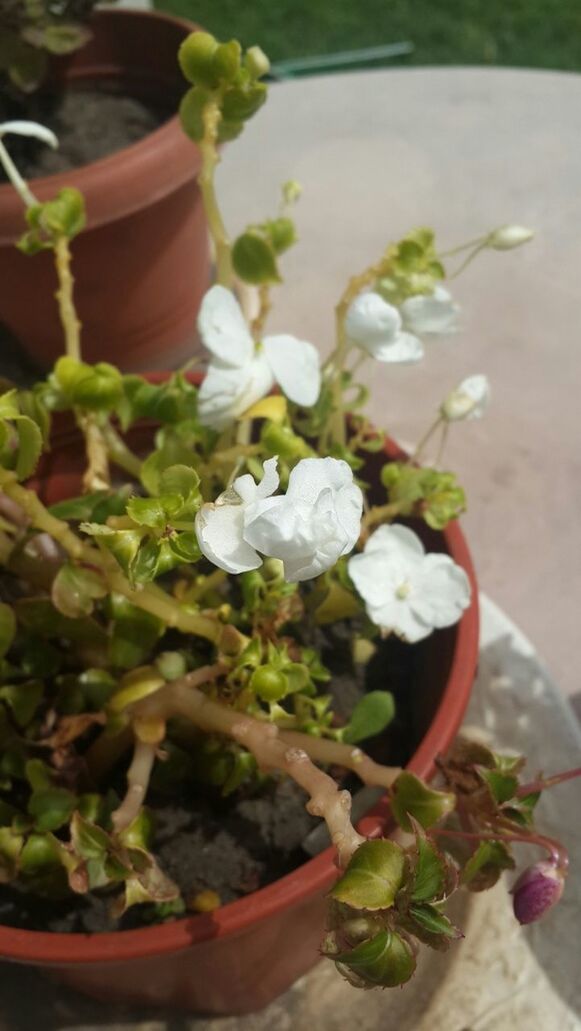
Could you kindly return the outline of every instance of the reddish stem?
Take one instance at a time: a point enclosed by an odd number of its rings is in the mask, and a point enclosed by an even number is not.
[[[521,786],[517,792],[517,797],[522,797],[554,787],[562,783],[575,778],[581,776],[581,766],[570,770],[559,773],[547,778],[539,778]]]
[[[443,828],[430,828],[430,834],[437,835],[442,835],[479,842],[487,840],[506,842],[520,842],[545,848],[549,853],[552,862],[556,868],[565,873],[569,865],[569,857],[567,852],[560,842],[543,835],[525,833],[521,834],[511,833],[506,834],[490,832],[470,832],[454,830]]]

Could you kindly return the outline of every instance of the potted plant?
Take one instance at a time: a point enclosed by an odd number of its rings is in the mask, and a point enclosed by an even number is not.
[[[94,3],[65,3],[49,5],[33,5],[17,0],[0,13],[0,76],[4,75],[0,105],[0,122],[34,118],[53,128],[61,143],[57,153],[30,140],[18,142],[14,154],[40,200],[55,196],[64,185],[77,187],[86,199],[87,229],[74,246],[77,281],[76,303],[84,325],[84,355],[89,361],[109,356],[126,369],[153,368],[156,361],[166,367],[192,349],[198,307],[209,280],[207,233],[197,180],[199,153],[180,129],[175,110],[182,87],[174,53],[193,27],[183,20],[152,12],[101,9],[91,12]],[[60,326],[51,301],[57,284],[49,255],[42,255],[32,268],[13,248],[21,229],[20,202],[3,176],[0,180],[0,275],[3,285],[0,322],[40,366],[48,369],[60,353]],[[38,303],[31,306],[26,300],[32,287]]]
[[[523,757],[499,755],[475,741],[452,742],[468,698],[477,653],[477,609],[472,564],[456,522],[465,498],[452,473],[422,459],[430,438],[441,433],[440,453],[450,424],[482,416],[489,396],[485,376],[471,376],[449,393],[415,454],[408,457],[365,419],[357,370],[364,359],[384,365],[421,359],[424,335],[454,329],[458,309],[441,283],[446,271],[430,230],[415,230],[350,281],[337,304],[337,344],[323,365],[313,345],[287,334],[264,333],[272,286],[280,280],[279,257],[295,240],[291,211],[299,187],[285,184],[281,212],[229,241],[213,183],[220,141],[237,136],[265,99],[263,52],[194,32],[179,48],[180,67],[191,84],[179,108],[182,125],[202,153],[200,184],[217,257],[217,281],[204,296],[197,324],[210,358],[205,374],[123,375],[113,364],[82,361],[68,246],[83,226],[83,197],[71,187],[40,203],[15,169],[1,140],[0,156],[27,214],[21,251],[45,250],[55,261],[65,354],[32,390],[7,389],[0,398],[1,560],[0,812],[1,956],[51,967],[67,982],[98,995],[214,1012],[245,1012],[265,1004],[311,966],[319,948],[356,987],[397,986],[411,979],[420,947],[445,948],[462,935],[445,914],[445,902],[459,884],[478,892],[514,866],[513,843],[528,843],[546,854],[513,885],[515,914],[522,924],[537,919],[561,897],[567,866],[566,850],[533,827],[539,793],[580,771],[526,779]],[[465,265],[483,248],[511,249],[531,234],[512,225],[465,246]],[[361,783],[381,792],[382,801],[358,822],[351,814],[351,791]],[[52,141],[45,127],[20,124],[16,129]],[[320,852],[318,820],[326,826],[331,847]],[[440,784],[427,783],[437,767]]]

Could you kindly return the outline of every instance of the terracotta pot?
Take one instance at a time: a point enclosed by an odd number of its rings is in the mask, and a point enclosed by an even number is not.
[[[332,848],[327,850],[292,873],[249,896],[222,907],[212,914],[189,917],[152,928],[90,935],[45,933],[0,927],[0,957],[42,966],[63,982],[102,1000],[155,1005],[216,1014],[244,1014],[264,1007],[316,963],[323,927],[326,893],[337,875]],[[423,643],[416,681],[410,686],[416,747],[407,768],[423,778],[433,776],[435,758],[448,749],[459,727],[469,699],[478,655],[478,594],[472,563],[461,528],[454,522],[441,534],[416,526],[430,550],[446,552],[467,571],[472,587],[472,604],[457,625],[435,633]],[[75,433],[61,425],[60,445],[44,456],[38,474],[31,482],[47,504],[78,493],[84,461]],[[389,808],[383,800],[358,823],[360,833],[372,837],[385,834],[389,818]],[[366,475],[377,480],[384,457],[373,455]],[[151,431],[151,427],[138,428],[132,443],[135,448]],[[403,454],[392,444],[387,451],[392,458]],[[147,377],[158,382],[160,375]]]
[[[109,156],[68,172],[32,181],[33,192],[42,200],[52,197],[64,186],[75,186],[85,195],[88,218],[87,229],[72,243],[75,281],[75,300],[83,326],[82,347],[86,361],[111,360],[125,370],[168,367],[181,361],[191,351],[199,302],[209,283],[209,256],[206,223],[195,177],[199,166],[199,150],[184,136],[175,115],[144,139]],[[162,103],[174,111],[186,86],[176,61],[177,48],[194,26],[185,21],[161,14],[124,10],[100,10],[94,15],[92,40],[72,57],[55,62],[54,79],[65,86],[75,86],[87,81],[118,84],[131,96]],[[24,230],[23,204],[9,185],[0,185],[0,319],[41,366],[48,367],[63,351],[61,330],[54,298],[56,277],[50,252],[27,258],[13,247]]]

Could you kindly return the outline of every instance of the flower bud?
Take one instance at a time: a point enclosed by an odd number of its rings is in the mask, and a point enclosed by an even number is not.
[[[462,381],[443,401],[440,411],[443,418],[449,422],[470,419],[481,418],[490,398],[490,387],[486,376],[478,374],[469,377]]]
[[[212,57],[212,69],[217,78],[228,83],[233,83],[240,68],[241,47],[237,40],[231,40],[230,42],[219,44]]]
[[[267,74],[270,70],[270,61],[266,55],[259,46],[252,46],[246,51],[245,60],[245,66],[250,75],[253,79],[257,79]]]
[[[548,860],[544,860],[526,869],[516,882],[511,890],[513,895],[513,907],[515,915],[521,925],[532,923],[540,919],[560,900],[564,886],[564,873]]]
[[[267,665],[263,665],[258,667],[252,675],[249,686],[263,701],[272,702],[277,701],[285,697],[288,691],[288,682],[286,676],[281,672]]]
[[[207,92],[199,87],[193,87],[184,95],[179,106],[179,116],[182,128],[186,135],[195,142],[201,141],[204,136],[204,128],[203,113],[204,107],[208,100],[208,96]]]
[[[178,52],[178,61],[182,72],[187,80],[195,85],[199,84],[212,90],[217,87],[219,80],[213,65],[214,56],[218,48],[218,44],[213,35],[205,32],[195,31],[186,38],[181,45]]]
[[[531,240],[535,233],[527,227],[516,225],[505,225],[493,231],[488,238],[488,246],[492,248],[500,251],[513,249]]]
[[[252,117],[259,109],[266,100],[267,94],[267,88],[264,84],[254,82],[245,87],[233,87],[226,92],[222,104],[222,113],[225,121],[245,121]]]

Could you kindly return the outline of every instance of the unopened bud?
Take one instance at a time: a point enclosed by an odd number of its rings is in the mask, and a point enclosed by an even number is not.
[[[266,55],[259,46],[252,46],[246,51],[245,60],[245,66],[252,78],[257,79],[267,74],[270,70],[270,61]]]
[[[201,85],[206,88],[213,89],[217,87],[219,80],[213,65],[214,56],[218,48],[217,40],[211,34],[200,31],[195,31],[186,38],[181,45],[178,52],[178,61],[184,77],[194,85]]]
[[[560,900],[564,886],[564,873],[548,860],[544,860],[525,870],[518,879],[511,890],[513,895],[513,907],[515,915],[521,925],[532,923],[540,919]]]
[[[518,225],[506,225],[497,229],[491,233],[488,239],[488,246],[497,250],[509,250],[518,247],[532,239],[534,235],[533,231],[526,227]]]
[[[441,416],[448,422],[481,418],[488,404],[490,396],[490,387],[487,377],[481,373],[469,377],[462,381],[445,399],[440,408]]]

